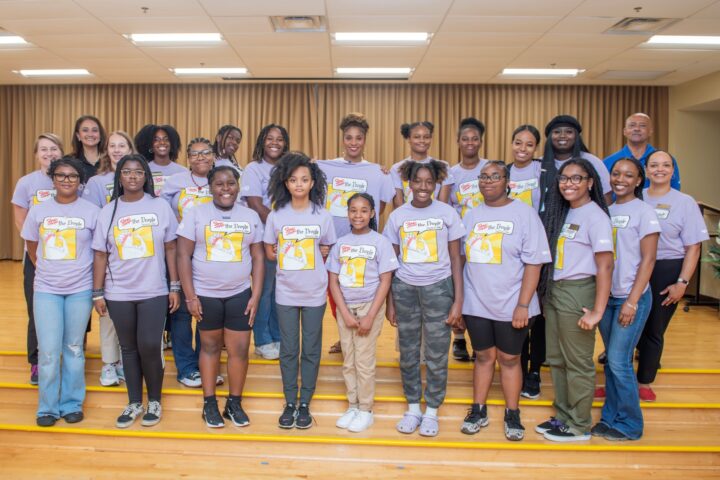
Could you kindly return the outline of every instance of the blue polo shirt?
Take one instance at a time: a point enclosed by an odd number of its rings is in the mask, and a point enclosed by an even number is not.
[[[612,167],[617,160],[624,158],[634,158],[633,154],[626,144],[621,150],[612,154],[604,159],[604,163],[608,170],[611,171]],[[671,180],[671,187],[679,191],[681,190],[680,174],[678,164],[673,156],[672,159],[674,170]],[[648,144],[646,149],[642,157],[637,159],[645,169],[647,159],[651,154],[657,150],[652,145]],[[649,188],[649,181],[646,177],[645,188]]]

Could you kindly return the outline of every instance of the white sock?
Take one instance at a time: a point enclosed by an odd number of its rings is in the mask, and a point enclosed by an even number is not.
[[[418,403],[411,403],[413,404],[408,404],[408,410],[409,412],[417,415],[420,416],[422,415],[422,412],[420,408],[420,404]]]
[[[425,413],[425,415],[436,417],[437,417],[437,415],[438,409],[436,408],[427,407]]]

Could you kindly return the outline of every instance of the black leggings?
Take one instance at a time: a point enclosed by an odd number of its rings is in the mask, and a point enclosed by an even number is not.
[[[160,401],[164,372],[164,358],[162,348],[162,339],[168,308],[168,295],[134,301],[117,301],[107,300],[108,311],[116,330],[121,348],[123,364],[129,399],[129,403],[142,403],[142,386],[144,377],[148,393],[148,400],[155,400]]]
[[[541,314],[534,317],[536,322],[531,326],[528,337],[525,340],[521,354],[521,364],[523,368],[523,373],[539,373],[542,364],[545,362],[546,341],[545,334],[545,317]]]
[[[32,365],[38,365],[38,342],[35,328],[33,308],[34,283],[35,267],[31,261],[27,252],[25,252],[23,262],[23,284],[28,316],[27,341],[27,360]]]
[[[676,282],[682,269],[683,259],[656,260],[650,280],[650,286],[652,293],[652,304],[650,312],[637,346],[639,353],[639,360],[637,372],[638,383],[647,384],[654,382],[660,362],[664,345],[664,335],[677,308],[679,302],[668,306],[662,306],[662,301],[668,296],[658,293]]]

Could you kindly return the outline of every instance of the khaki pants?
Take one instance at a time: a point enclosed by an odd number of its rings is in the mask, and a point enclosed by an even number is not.
[[[366,336],[357,335],[357,329],[347,327],[339,308],[337,312],[337,320],[343,356],[343,374],[347,390],[347,395],[350,407],[357,408],[362,411],[372,411],[375,389],[376,350],[377,340],[381,332],[385,315],[385,305],[383,304],[374,318],[372,328]],[[358,318],[365,316],[370,309],[372,302],[348,305],[350,312]]]
[[[544,313],[546,320],[546,360],[551,369],[555,398],[553,405],[556,410],[556,418],[565,423],[575,434],[584,434],[589,432],[592,422],[591,412],[595,383],[595,366],[593,360],[596,328],[584,330],[579,327],[578,322],[583,314],[582,308],[593,309],[596,289],[595,277],[577,280],[566,280],[553,283],[546,297]]]
[[[120,348],[118,339],[113,322],[107,314],[99,317],[100,330],[101,352],[102,362],[105,364],[112,364],[120,361],[121,357],[120,352]]]

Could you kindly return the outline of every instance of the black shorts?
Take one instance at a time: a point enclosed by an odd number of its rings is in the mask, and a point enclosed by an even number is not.
[[[202,331],[210,330],[225,329],[236,331],[247,331],[251,330],[249,323],[249,315],[244,314],[251,295],[251,289],[249,288],[238,294],[227,298],[221,298],[198,296],[202,309],[202,321],[197,322],[197,328]]]
[[[527,326],[518,330],[512,326],[512,322],[508,321],[500,321],[469,315],[462,315],[471,341],[472,347],[474,351],[482,351],[492,347],[495,347],[502,352],[509,355],[520,355],[524,342],[527,337],[529,329],[534,323],[535,317],[530,318]]]

